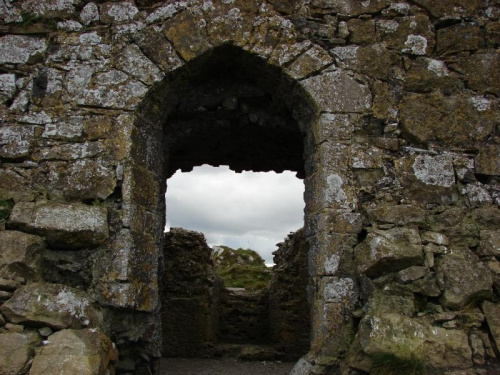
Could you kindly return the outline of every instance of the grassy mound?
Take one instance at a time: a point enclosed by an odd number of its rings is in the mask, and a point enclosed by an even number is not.
[[[249,249],[235,249],[225,246],[215,246],[212,256],[217,274],[222,278],[226,287],[243,288],[249,291],[255,291],[268,287],[271,277],[271,269],[266,266],[262,257],[256,251]]]

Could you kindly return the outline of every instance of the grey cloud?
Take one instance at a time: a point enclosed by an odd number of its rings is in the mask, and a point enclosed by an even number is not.
[[[237,175],[226,167],[215,168],[204,165],[189,173],[177,173],[167,181],[167,221],[169,226],[178,227],[199,231],[204,233],[210,245],[223,244],[233,247],[251,248],[259,251],[268,263],[272,262],[271,252],[276,249],[275,244],[281,241],[290,231],[294,231],[303,226],[303,196],[304,186],[302,181],[298,179],[290,172],[280,173],[254,173],[244,172]]]

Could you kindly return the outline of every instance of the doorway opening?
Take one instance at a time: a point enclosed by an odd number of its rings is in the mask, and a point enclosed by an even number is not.
[[[146,173],[140,172],[158,185],[145,185],[141,190],[137,189],[138,206],[148,199],[148,191],[157,186],[161,197],[153,210],[155,215],[165,211],[163,180],[167,180],[166,189],[168,193],[169,179],[178,171],[187,172],[198,166],[206,164],[213,166],[227,165],[231,171],[276,172],[291,171],[302,179],[313,172],[306,167],[312,164],[312,151],[310,127],[316,115],[315,109],[296,82],[284,75],[280,68],[268,64],[261,58],[230,45],[225,45],[214,49],[188,63],[165,78],[144,103],[133,136],[135,140],[133,151],[142,165],[147,167]],[[202,265],[198,271],[186,271],[181,262],[169,259],[169,255],[186,253],[185,249],[208,246],[192,236],[178,231],[172,236],[163,239],[165,249],[160,260],[159,281],[159,295],[164,318],[162,322],[164,352],[170,348],[180,347],[169,327],[174,329],[180,320],[190,322],[191,327],[201,327],[202,322],[215,319],[214,304],[210,299],[196,304],[186,296],[176,295],[181,310],[176,309],[166,293],[186,290],[181,277],[195,275],[209,263],[205,255],[200,255]],[[208,329],[195,329],[197,339],[210,342],[219,328],[215,326]],[[193,277],[193,281],[200,290],[204,288],[214,295],[213,282],[204,277]],[[302,240],[289,239],[289,245],[295,242],[303,244],[305,264],[307,263],[307,246],[302,232]],[[300,310],[309,312],[308,303],[305,298]],[[305,265],[301,269],[307,284],[309,276]],[[295,292],[290,289],[282,293],[293,298]],[[307,207],[309,195],[306,188],[306,201],[305,218],[307,222]],[[186,350],[196,354],[195,344]],[[145,216],[152,210],[145,205],[144,210]],[[277,310],[286,310],[285,306],[277,304]],[[307,328],[305,343],[310,344]],[[281,275],[289,274],[288,270],[282,269]],[[300,288],[305,297],[306,285]],[[286,285],[286,277],[281,277],[281,282]],[[295,359],[307,351],[306,347]],[[284,332],[283,337],[294,336]]]
[[[166,306],[163,313],[164,327],[165,356],[191,356],[194,346],[198,356],[234,356],[245,359],[264,360],[296,360],[308,351],[309,314],[306,305],[306,287],[308,282],[307,261],[307,250],[299,233],[292,233],[303,225],[303,182],[290,172],[276,173],[231,172],[228,167],[212,167],[205,165],[187,173],[177,173],[168,180],[167,203],[167,230],[174,229],[166,234],[165,261],[165,279],[168,283],[163,292],[162,301]],[[179,271],[179,264],[184,264],[186,269]],[[200,233],[190,232],[179,228],[186,228]],[[183,319],[172,324],[181,315]],[[201,235],[205,235],[208,248]]]

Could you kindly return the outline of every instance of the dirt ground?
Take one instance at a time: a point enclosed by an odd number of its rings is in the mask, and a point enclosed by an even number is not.
[[[240,361],[236,359],[161,359],[159,375],[288,375],[293,367],[295,363],[282,363],[269,361],[267,362],[258,362]]]

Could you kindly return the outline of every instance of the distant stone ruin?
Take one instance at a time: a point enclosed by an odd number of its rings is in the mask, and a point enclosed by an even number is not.
[[[414,361],[435,373],[484,374],[498,359],[500,344],[500,55],[500,5],[498,0],[182,0],[155,1],[1,0],[0,7],[0,361],[7,374],[151,374],[156,360],[172,343],[162,330],[180,317],[174,314],[162,321],[164,289],[169,282],[164,255],[165,194],[170,176],[178,169],[187,171],[201,164],[226,165],[236,171],[294,171],[305,183],[304,237],[307,245],[307,303],[302,307],[310,313],[308,351],[297,363],[291,374],[330,374],[357,375],[380,370],[388,358],[398,365]],[[304,318],[296,313],[270,330],[291,350],[288,334],[299,339],[293,322]],[[303,271],[291,269],[278,272],[283,281]],[[270,311],[286,303],[281,298]]]

